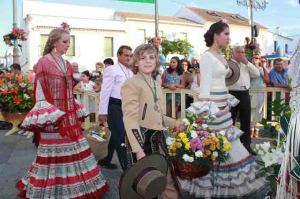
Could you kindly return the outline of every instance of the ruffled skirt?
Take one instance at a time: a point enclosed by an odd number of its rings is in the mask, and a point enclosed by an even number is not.
[[[250,155],[241,142],[239,138],[243,132],[232,125],[231,114],[227,102],[228,95],[227,91],[211,92],[211,101],[217,103],[222,110],[214,121],[208,124],[213,130],[218,131],[223,130],[232,144],[232,150],[229,151],[229,158],[225,163],[214,164],[210,170],[209,174],[203,177],[189,180],[178,178],[181,188],[192,196],[199,198],[239,198],[251,195],[265,186],[266,182],[265,178],[257,175],[257,165],[254,157]]]
[[[19,196],[22,198],[39,199],[43,198],[62,199],[97,199],[106,192],[108,191],[108,186],[93,155],[86,139],[82,135],[75,141],[68,138],[63,138],[57,133],[41,133],[41,137],[40,144],[37,150],[37,156],[30,167],[26,174],[21,180],[17,182],[16,187],[20,191]]]

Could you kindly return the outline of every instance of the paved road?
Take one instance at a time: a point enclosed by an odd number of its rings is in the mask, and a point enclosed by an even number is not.
[[[31,143],[31,139],[26,139],[26,137],[22,136],[16,134],[11,136],[5,137],[4,135],[5,131],[0,131],[0,199],[15,199],[17,194],[17,190],[15,189],[15,185],[16,181],[22,177],[30,164],[33,160],[36,152],[35,146]],[[110,186],[110,192],[104,196],[104,199],[118,199],[118,188],[119,178],[122,172],[121,169],[110,171],[112,170],[103,169],[103,173],[107,180]],[[266,190],[264,190],[248,199],[263,199],[263,196]],[[113,162],[117,163],[115,156]],[[185,197],[187,199],[190,197]]]

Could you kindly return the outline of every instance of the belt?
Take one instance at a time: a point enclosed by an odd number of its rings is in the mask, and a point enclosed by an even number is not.
[[[109,104],[112,104],[121,106],[122,104],[122,103],[121,99],[117,99],[117,98],[110,97],[109,102]]]

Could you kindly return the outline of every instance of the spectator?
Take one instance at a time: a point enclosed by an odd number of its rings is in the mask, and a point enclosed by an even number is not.
[[[255,54],[252,59],[252,62],[260,72],[260,76],[258,77],[251,78],[250,84],[250,88],[264,88],[267,86],[265,85],[269,83],[269,77],[268,72],[264,66],[266,65],[266,60],[264,57],[260,57],[260,55]],[[263,93],[252,93],[250,94],[251,104],[251,121],[257,123],[255,122],[260,122],[262,118],[263,105],[264,95]],[[257,132],[260,130],[258,129],[253,129],[252,132]]]
[[[105,68],[111,65],[114,65],[114,61],[110,58],[106,58],[103,62],[105,66]]]
[[[10,66],[11,70],[11,72],[19,75],[22,74],[21,68],[20,64],[15,63]]]
[[[80,82],[74,87],[74,91],[76,91],[82,93],[85,91],[93,91],[94,81],[93,83],[90,79],[90,74],[88,70],[82,72],[80,78]]]
[[[172,57],[170,61],[170,67],[166,69],[162,76],[162,86],[164,87],[172,90],[181,89],[185,88],[185,78],[184,71],[180,63],[180,61],[178,57],[176,56],[174,57]],[[167,96],[167,116],[171,116],[172,110],[172,106],[171,108],[172,102],[171,103],[172,98],[170,94],[168,95]],[[176,94],[175,98],[176,114],[178,113],[180,105],[180,94]]]
[[[192,63],[191,64],[193,69],[199,69],[200,64],[199,66],[199,60],[195,57],[193,57],[191,61]]]
[[[93,72],[91,80],[95,83],[94,84],[93,88],[94,92],[98,93],[101,89],[102,77],[102,75],[100,71],[97,71]]]
[[[251,63],[247,60],[245,53],[245,48],[242,46],[238,46],[233,49],[232,61],[239,65],[240,71],[240,76],[237,82],[230,86],[229,85],[229,90],[230,94],[236,97],[240,102],[239,104],[231,109],[233,123],[234,125],[238,116],[240,120],[241,129],[244,133],[240,138],[240,140],[248,151],[250,153],[254,155],[257,154],[250,148],[251,140],[250,132],[251,122],[251,102],[249,93],[250,85],[250,78],[260,77],[260,73],[258,69]]]
[[[77,62],[74,62],[70,65],[72,65],[73,75],[73,79],[74,85],[77,85],[80,80],[80,77],[81,75],[79,71],[79,67]]]
[[[193,85],[194,77],[194,71],[192,70],[192,66],[190,62],[188,60],[184,59],[182,61],[181,59],[181,64],[184,70],[185,80],[185,88],[187,89],[191,89],[192,83]],[[193,97],[188,95],[187,94],[185,98],[186,102],[186,108],[188,108],[193,101]]]
[[[98,61],[95,65],[95,69],[97,69],[94,71],[101,71],[99,72],[103,73],[105,65],[103,63],[99,62]]]
[[[283,60],[280,58],[278,58],[274,60],[274,66],[272,70],[270,71],[269,75],[271,83],[274,87],[285,88],[290,88],[289,84],[288,86],[288,81],[287,68],[284,68],[283,65]]]

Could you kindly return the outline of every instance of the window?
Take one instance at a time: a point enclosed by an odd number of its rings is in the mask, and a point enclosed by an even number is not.
[[[285,53],[288,53],[288,44],[285,44]]]
[[[146,41],[146,30],[144,29],[138,29],[137,32],[136,38],[138,42],[138,44],[144,44]]]
[[[274,41],[274,52],[277,52],[278,45],[277,41]]]
[[[66,56],[75,56],[75,37],[76,36],[72,35],[70,37],[70,46],[66,54]],[[41,34],[40,37],[40,55],[42,55],[49,35],[47,34]]]
[[[104,57],[113,57],[114,53],[113,50],[114,52],[113,45],[113,37],[104,37]]]
[[[180,36],[179,36],[181,40],[187,40],[187,33],[183,32],[180,32]]]

